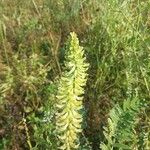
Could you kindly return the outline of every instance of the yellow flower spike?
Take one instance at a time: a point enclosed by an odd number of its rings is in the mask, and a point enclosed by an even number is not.
[[[69,44],[68,42],[67,49],[66,60],[65,64],[66,70],[62,75],[58,89],[57,100],[57,105],[56,105],[58,112],[56,115],[56,130],[58,134],[58,137],[61,142],[60,143],[59,148],[65,150],[70,150],[77,149],[79,145],[79,143],[77,143],[78,135],[82,130],[81,128],[82,116],[79,112],[82,108],[82,101],[83,97],[80,95],[84,93],[84,91],[83,87],[85,86],[87,78],[87,74],[86,72],[88,68],[89,65],[85,62],[86,58],[84,56],[84,52],[83,48],[79,46],[79,41],[76,34],[73,31],[70,35]]]

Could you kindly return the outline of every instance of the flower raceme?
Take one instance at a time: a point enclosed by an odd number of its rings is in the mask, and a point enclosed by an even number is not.
[[[86,58],[84,57],[84,53],[83,48],[79,46],[79,41],[76,34],[72,32],[68,41],[67,46],[67,51],[65,65],[65,69],[66,69],[62,74],[62,78],[61,76],[58,89],[57,100],[57,111],[58,109],[56,116],[56,130],[58,134],[58,138],[60,139],[60,147],[58,148],[65,150],[70,150],[78,148],[79,142],[78,144],[77,138],[78,140],[78,135],[82,130],[81,128],[82,116],[80,112],[82,108],[82,102],[84,91],[84,87],[86,83],[87,79],[87,75],[86,71],[87,71],[89,65],[85,62]]]

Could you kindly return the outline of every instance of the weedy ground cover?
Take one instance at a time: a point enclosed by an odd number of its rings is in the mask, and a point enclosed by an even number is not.
[[[0,149],[5,150],[26,150],[30,149],[34,150],[58,150],[62,145],[62,149],[73,149],[73,147],[80,150],[124,150],[128,149],[143,150],[150,150],[150,144],[150,52],[150,0],[56,0],[28,0],[24,1],[16,0],[1,0],[0,3]],[[70,34],[73,32],[76,36],[76,45],[69,44]],[[78,106],[73,102],[69,104],[69,102],[76,99],[82,99],[82,102]],[[87,71],[84,70],[84,62],[89,64]],[[75,120],[75,128],[69,124]],[[62,92],[61,88],[66,90],[71,93]],[[83,46],[83,52],[77,51]],[[61,139],[67,139],[65,143],[61,141]],[[81,82],[87,80],[86,84]],[[59,125],[59,134],[57,128]],[[66,124],[61,123],[63,120]],[[62,80],[64,84],[60,84]],[[73,111],[74,115],[70,115]]]

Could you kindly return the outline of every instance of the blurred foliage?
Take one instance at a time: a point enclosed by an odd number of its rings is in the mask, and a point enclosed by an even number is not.
[[[58,81],[64,68],[65,50],[65,44],[69,33],[73,31],[78,35],[80,43],[84,48],[87,60],[90,65],[88,72],[88,80],[85,90],[83,116],[83,131],[79,140],[81,144],[78,149],[85,150],[98,150],[102,144],[109,145],[108,140],[105,133],[112,135],[106,129],[110,129],[110,121],[117,125],[117,130],[113,136],[113,140],[118,142],[114,149],[133,149],[146,150],[150,149],[150,70],[150,56],[149,52],[150,48],[150,0],[56,0],[28,0],[24,1],[16,0],[0,0],[0,149],[8,150],[47,149],[57,150],[57,140],[55,128],[55,113],[56,96],[58,85]],[[117,134],[124,132],[126,136],[126,126],[122,132],[122,125],[127,123],[128,116],[130,118],[128,125],[134,136],[135,143],[124,141],[122,135]],[[131,105],[132,101],[140,103],[140,109],[133,113],[134,109]],[[114,122],[112,115],[115,110],[115,116],[120,117],[118,121]],[[128,101],[129,109],[123,107]]]

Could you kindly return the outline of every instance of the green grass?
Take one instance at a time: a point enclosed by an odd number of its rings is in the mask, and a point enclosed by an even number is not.
[[[28,0],[24,1],[16,0],[1,0],[0,5],[0,149],[8,150],[15,149],[57,150],[58,146],[56,141],[58,141],[56,130],[56,110],[55,110],[57,90],[62,72],[65,68],[64,64],[66,52],[66,44],[69,33],[73,31],[77,34],[81,45],[84,49],[87,60],[90,65],[88,72],[88,78],[85,90],[83,104],[84,108],[82,113],[83,117],[82,127],[83,131],[78,140],[81,143],[78,149],[85,150],[99,150],[102,143],[114,147],[119,150],[131,148],[138,150],[147,150],[150,146],[150,83],[150,56],[149,52],[150,48],[150,0],[93,0],[60,0],[56,1],[52,0]],[[128,142],[121,137],[116,138],[121,127],[120,122],[127,123],[123,120],[127,117],[131,117],[136,123],[130,122],[130,130],[136,143]],[[113,136],[113,145],[107,138],[105,133],[111,136],[110,132],[105,129],[112,129],[109,127],[112,114],[116,107],[122,110],[121,116],[120,120],[115,122],[116,126],[120,127]],[[128,112],[132,112],[132,107],[127,111],[123,110],[124,103],[129,100],[132,101],[136,99],[142,103],[141,108],[135,113],[124,116]]]

